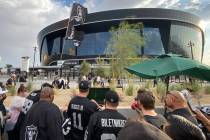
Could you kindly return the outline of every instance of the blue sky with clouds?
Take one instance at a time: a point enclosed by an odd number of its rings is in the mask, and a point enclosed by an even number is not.
[[[0,0],[0,32],[1,30],[0,39],[0,67],[5,66],[5,64],[11,64],[15,66],[19,66],[21,61],[21,56],[31,56],[31,65],[33,58],[33,48],[36,44],[36,38],[39,31],[50,24],[55,22],[69,17],[71,6],[73,0]],[[206,42],[204,56],[204,62],[210,65],[210,0],[75,0],[73,1],[79,2],[89,9],[88,10],[90,13],[100,11],[116,9],[135,8],[165,8],[181,10],[195,14],[201,17],[205,21],[206,25],[205,34],[206,38]],[[36,56],[36,65],[39,65],[39,54],[37,51]]]

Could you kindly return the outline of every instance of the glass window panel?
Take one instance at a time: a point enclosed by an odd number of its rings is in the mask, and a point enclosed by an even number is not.
[[[108,44],[109,38],[110,40],[111,34],[108,32],[103,32],[99,33],[96,33],[96,47],[95,45],[96,49],[95,47],[96,53],[97,55],[101,55],[105,54],[105,51]]]
[[[65,40],[63,37],[63,44],[64,42],[63,50],[63,54],[72,55],[70,56],[75,56],[76,54],[76,50],[72,40]]]
[[[82,44],[78,47],[77,51],[77,55],[79,56],[88,55],[94,55],[95,53],[95,34],[87,34],[84,36],[84,40],[80,43]]]
[[[55,55],[60,54],[60,37],[58,37],[54,39],[53,42],[53,49],[52,47],[51,55]]]
[[[144,28],[143,30],[143,34],[145,39],[144,50],[144,54],[149,55],[158,55],[165,54],[165,52],[162,42],[160,33],[158,28]]]
[[[202,50],[202,34],[200,30],[199,29],[187,26],[181,25],[172,24],[171,27],[171,43],[169,48],[169,52],[175,53],[177,54],[181,54],[186,57],[191,57],[189,58],[195,57],[193,58],[201,62]],[[191,49],[192,46],[192,51]]]
[[[106,48],[108,44],[109,38],[110,40],[111,34],[108,32],[102,32],[98,33],[87,34],[84,36],[84,40],[82,41],[81,46],[79,46],[77,50],[77,54],[78,56],[87,55],[104,55],[105,53]],[[144,49],[144,54],[151,55],[160,55],[165,53],[165,52],[161,39],[160,33],[158,28],[145,28],[143,32],[144,35],[146,39]],[[139,54],[141,54],[141,50],[139,50]]]
[[[77,50],[77,54],[78,56],[87,55],[103,55],[105,54],[105,50],[110,37],[110,33],[108,32],[102,32],[98,33],[87,34],[84,36],[84,40],[81,42],[81,46],[79,46]]]
[[[41,52],[42,56],[41,57],[41,61],[44,60],[44,56],[48,55],[48,50],[47,46],[48,48],[47,43],[46,38],[45,38],[43,43]]]
[[[195,59],[199,60],[201,59],[202,49],[202,35],[200,30],[199,29],[185,26],[172,24],[171,26],[171,30],[170,35],[171,42],[169,46],[169,52],[180,54],[190,57],[192,56],[191,51],[191,47],[190,49],[189,45],[191,41],[193,55]],[[111,36],[112,35],[108,32],[102,32],[98,33],[85,34],[84,39],[81,43],[81,47],[80,45],[77,49],[77,55],[80,56],[100,55],[104,55],[109,40]],[[142,33],[145,38],[145,42],[144,46],[143,51],[145,55],[158,55],[165,54],[165,52],[161,38],[161,34],[160,33],[159,28],[151,28],[147,27],[143,29],[143,33]],[[76,54],[76,50],[72,40],[65,40],[62,37],[64,45],[63,48],[63,53],[68,55],[75,56]],[[60,51],[61,37],[57,37],[57,38],[51,40],[52,47],[51,51],[51,55],[60,54]],[[49,53],[47,49],[47,42],[45,38],[44,40],[42,50],[42,54],[48,55]],[[139,50],[139,54],[141,54],[141,50]],[[43,55],[42,58],[43,60]]]

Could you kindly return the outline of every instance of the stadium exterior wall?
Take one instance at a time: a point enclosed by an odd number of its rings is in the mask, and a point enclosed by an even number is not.
[[[104,51],[111,36],[109,31],[112,26],[117,26],[122,21],[128,21],[129,23],[133,23],[142,22],[144,25],[143,34],[146,39],[144,50],[139,52],[139,55],[155,56],[167,53],[173,53],[180,54],[187,57],[195,57],[193,58],[199,61],[202,61],[204,48],[204,32],[201,23],[202,23],[201,19],[197,16],[186,12],[168,9],[150,8],[141,8],[137,9],[123,9],[91,13],[87,15],[87,19],[83,25],[75,25],[76,29],[84,32],[85,34],[81,46],[76,48],[71,40],[66,41],[64,42],[64,38],[68,22],[68,18],[48,26],[39,32],[37,39],[38,46],[40,51],[40,58],[42,65],[53,65],[56,61],[60,59],[61,53],[63,47],[63,59],[78,59],[95,58],[98,56],[104,56]],[[192,52],[190,47],[190,46],[192,47]]]

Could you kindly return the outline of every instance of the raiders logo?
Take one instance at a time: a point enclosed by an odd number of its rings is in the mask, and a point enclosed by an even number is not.
[[[38,128],[36,126],[32,125],[28,126],[26,126],[25,136],[25,140],[37,140],[38,132]]]

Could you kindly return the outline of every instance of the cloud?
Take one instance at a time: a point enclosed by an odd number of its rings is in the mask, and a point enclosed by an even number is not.
[[[91,12],[91,9],[95,9],[96,7],[96,0],[91,0],[84,2],[84,4],[83,5],[88,8],[88,12]]]
[[[175,7],[179,5],[180,0],[158,0],[160,1],[154,0],[140,0],[142,1],[136,0],[132,0],[132,2],[128,0],[120,0],[120,2],[116,0],[99,0],[101,1],[95,0],[85,0],[87,1],[83,4],[89,9],[89,12],[95,12],[107,10],[119,9],[134,8],[154,8],[158,7],[167,8]]]
[[[38,32],[45,27],[50,24],[68,17],[70,8],[59,3],[55,1],[49,0],[5,0],[0,2],[0,20],[1,18],[0,27],[1,32],[0,37],[0,43],[1,41],[0,48],[1,46],[0,56],[2,56],[2,60],[6,63],[13,64],[17,66],[19,64],[21,56],[29,55],[27,56],[33,56],[33,48],[36,44],[36,40]]]
[[[210,21],[210,13],[209,15],[210,11],[210,1],[209,3],[202,5],[198,13],[200,15],[206,20]]]
[[[86,0],[84,4],[84,6],[86,6],[89,10],[87,11],[91,13],[94,12],[109,10],[118,9],[133,8],[135,7],[140,3],[139,0],[132,0],[132,2],[131,2],[128,0],[120,0],[120,2],[117,0],[99,0],[101,1],[97,0]],[[145,0],[141,1],[143,2],[147,1]],[[152,0],[148,0],[150,1]]]

